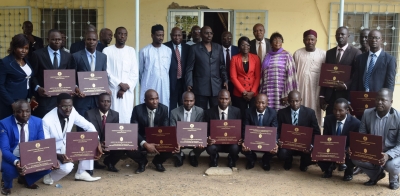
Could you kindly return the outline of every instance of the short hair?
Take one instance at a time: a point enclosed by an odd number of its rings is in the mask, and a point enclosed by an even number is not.
[[[125,29],[127,31],[125,27],[119,26],[121,27],[117,27],[114,33],[118,33],[116,32],[120,29]]]
[[[27,24],[31,24],[33,27],[33,23],[30,21],[24,21],[23,24],[23,26]]]
[[[334,105],[339,104],[343,104],[341,103],[345,104],[345,108],[348,109],[349,107],[349,103],[347,99],[343,98],[338,98],[334,103]]]
[[[379,94],[380,94],[386,91],[388,92],[388,95],[391,101],[393,98],[393,90],[392,90],[388,88],[383,88],[379,90],[378,93]]]
[[[195,99],[195,96],[193,92],[191,91],[185,91],[182,95],[182,100],[184,100],[184,96],[188,94],[194,95],[193,96]]]
[[[13,37],[12,36],[12,41],[10,42],[10,46],[8,50],[6,51],[10,54],[14,54],[14,50],[18,48],[25,47],[23,46],[29,45],[29,41],[27,37],[25,36],[27,35],[22,34],[18,34]]]
[[[58,95],[57,98],[57,104],[60,104],[62,100],[68,99],[72,99],[72,96],[70,94],[66,93],[62,93]]]
[[[107,96],[111,97],[111,95],[107,93],[101,93],[100,95],[99,93],[99,98],[103,96]]]
[[[197,28],[201,29],[198,25],[194,25],[191,29],[191,33],[192,32]]]
[[[50,34],[56,32],[61,34],[61,32],[57,29],[51,29],[47,32],[49,33],[47,35],[49,39],[50,35]]]
[[[31,109],[29,104],[27,100],[23,99],[20,99],[15,102],[14,103],[12,108],[14,112],[16,112],[17,108],[18,107],[22,104],[28,104],[29,111]]]
[[[242,41],[246,41],[249,45],[250,43],[250,39],[248,37],[244,36],[240,37],[238,41],[238,45],[236,45],[240,47]]]
[[[278,32],[274,32],[270,37],[270,44],[273,44],[273,40],[276,38],[281,38],[282,40],[282,44],[284,41],[283,36]]]

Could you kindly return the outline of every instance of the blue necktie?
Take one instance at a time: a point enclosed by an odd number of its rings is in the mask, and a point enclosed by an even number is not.
[[[295,111],[293,115],[294,119],[293,117],[294,121],[293,119],[293,125],[298,125],[297,111],[296,113]]]
[[[263,126],[262,122],[263,120],[263,114],[259,114],[258,122],[258,126]]]
[[[341,127],[342,122],[337,122],[338,126],[336,133],[336,135],[341,135],[342,128]]]
[[[369,92],[369,85],[372,72],[373,69],[376,61],[376,55],[374,54],[370,54],[371,58],[368,68],[365,78],[365,82],[364,85],[366,92]]]

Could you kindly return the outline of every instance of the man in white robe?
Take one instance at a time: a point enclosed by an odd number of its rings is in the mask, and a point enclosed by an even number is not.
[[[125,45],[127,38],[128,34],[127,30],[123,27],[118,27],[115,32],[114,37],[116,40],[116,44],[108,47],[104,48],[103,53],[107,55],[107,71],[109,80],[109,84],[112,95],[112,102],[111,109],[112,109],[120,113],[119,123],[130,123],[130,121],[134,104],[134,90],[137,83],[138,77],[138,68],[135,49],[129,46]]]
[[[312,30],[306,30],[303,35],[303,42],[305,45],[305,47],[300,49],[295,52],[293,56],[297,72],[298,84],[298,90],[301,92],[303,105],[312,109],[315,111],[319,125],[322,126],[322,113],[319,102],[319,96],[320,92],[319,79],[321,67],[325,61],[326,55],[326,51],[314,47],[316,46],[317,40],[317,33]]]
[[[139,55],[139,73],[141,89],[140,94],[140,103],[144,103],[145,96],[145,92],[150,89],[153,89],[158,92],[159,96],[160,103],[169,106],[170,92],[169,72],[171,61],[172,52],[171,49],[163,44],[164,34],[163,25],[154,25],[151,30],[153,42],[140,50]]]

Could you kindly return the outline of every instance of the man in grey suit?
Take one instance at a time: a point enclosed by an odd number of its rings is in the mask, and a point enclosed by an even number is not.
[[[385,177],[385,169],[389,174],[389,189],[395,190],[399,188],[400,158],[400,112],[393,108],[392,109],[393,97],[393,91],[387,88],[383,88],[378,93],[376,100],[376,108],[365,109],[362,119],[359,131],[361,133],[382,136],[383,140],[383,148],[382,157],[379,161],[381,165],[376,165],[366,162],[356,160],[352,160],[354,164],[359,167],[369,176],[370,180],[363,185],[372,186],[377,184],[377,182]]]
[[[253,34],[255,37],[255,39],[251,40],[250,45],[250,53],[254,54],[259,56],[261,63],[262,63],[266,55],[271,49],[270,41],[268,38],[264,38],[265,34],[265,29],[263,25],[259,23],[253,26]]]
[[[187,91],[182,94],[183,105],[179,107],[172,110],[170,116],[170,126],[175,126],[177,125],[177,121],[194,122],[202,122],[203,118],[203,109],[197,106],[194,106],[195,102],[195,97],[193,93],[189,91]],[[193,167],[197,167],[198,163],[197,159],[204,150],[201,145],[200,147],[196,148],[189,153],[189,157],[190,163]],[[181,150],[180,153],[178,153],[174,155],[177,159],[175,162],[175,167],[179,167],[183,165],[183,160],[185,159],[185,155]]]
[[[199,43],[191,46],[189,53],[187,64],[185,81],[186,81],[187,90],[193,92],[197,99],[195,104],[205,110],[210,106],[210,108],[218,105],[217,96],[222,87],[228,89],[227,83],[228,81],[222,46],[212,42],[213,34],[212,29],[208,26],[204,26],[201,30],[202,41]]]

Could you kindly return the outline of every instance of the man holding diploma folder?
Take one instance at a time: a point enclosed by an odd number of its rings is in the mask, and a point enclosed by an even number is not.
[[[399,188],[400,158],[400,114],[396,109],[392,108],[393,98],[393,91],[384,87],[378,93],[376,100],[376,107],[374,108],[366,109],[363,115],[359,131],[361,133],[382,136],[383,140],[383,147],[382,157],[380,160],[381,165],[374,165],[374,164],[357,160],[353,160],[354,164],[359,167],[369,176],[370,180],[363,185],[370,186],[376,185],[378,181],[382,179],[386,176],[385,171],[389,172],[389,189],[395,190]]]

